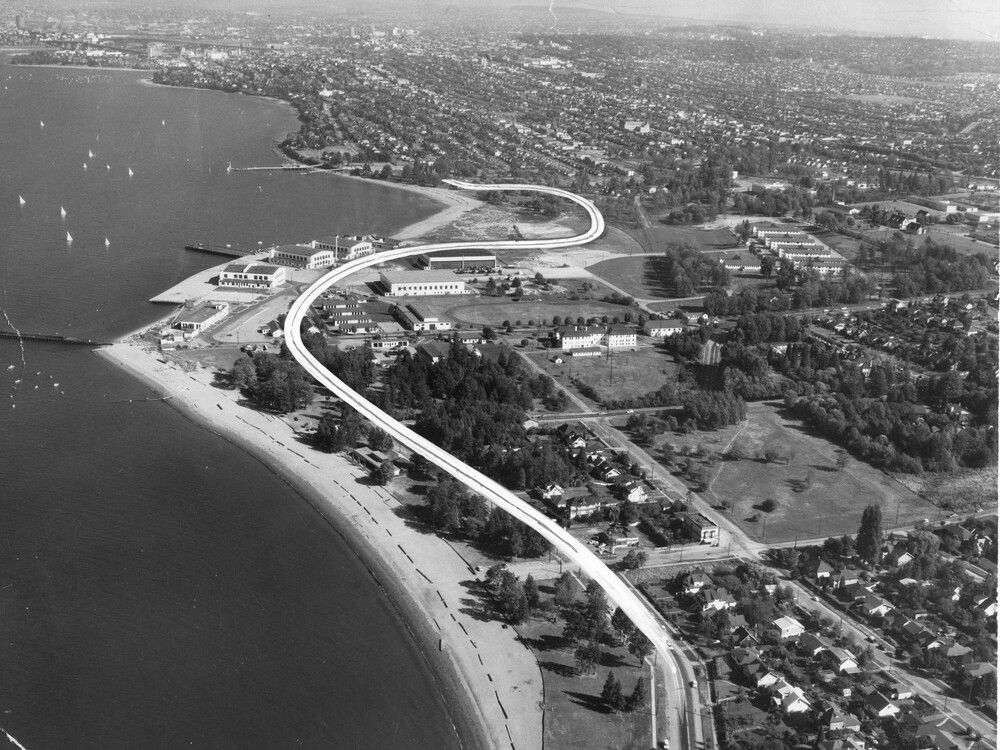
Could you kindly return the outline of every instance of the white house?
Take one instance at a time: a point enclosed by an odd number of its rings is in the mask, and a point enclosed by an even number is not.
[[[609,349],[617,349],[628,348],[635,349],[637,345],[637,334],[635,329],[629,326],[617,325],[613,325],[608,327],[607,331],[604,335],[603,340]]]
[[[388,296],[423,296],[458,295],[466,293],[466,282],[450,271],[402,271],[383,271],[380,275],[381,283],[387,291]]]
[[[805,630],[804,626],[797,620],[791,617],[783,616],[772,621],[772,629],[776,631],[780,639],[795,638],[802,634]]]
[[[335,264],[336,258],[334,252],[328,249],[317,249],[310,245],[282,245],[271,249],[269,258],[272,262],[287,266],[308,269],[326,268]]]
[[[253,262],[245,263],[232,263],[226,266],[221,272],[218,279],[218,286],[222,287],[254,289],[271,289],[286,282],[286,270],[281,267]]]

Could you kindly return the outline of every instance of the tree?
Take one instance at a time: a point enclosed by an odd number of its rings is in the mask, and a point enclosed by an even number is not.
[[[601,655],[600,649],[595,642],[589,642],[578,647],[574,654],[578,674],[593,674],[595,670],[595,665],[599,662]]]
[[[620,710],[624,705],[625,701],[620,681],[616,677],[613,672],[609,672],[606,680],[602,689],[601,696],[605,703],[614,710]]]
[[[631,712],[643,707],[646,703],[646,699],[644,677],[640,676],[637,680],[636,684],[632,692],[628,697],[626,706],[627,710]]]
[[[653,645],[641,630],[635,629],[630,636],[628,643],[628,651],[635,656],[641,667],[643,662],[654,650]]]
[[[882,534],[882,515],[881,508],[875,504],[869,504],[863,513],[857,537],[857,553],[861,559],[873,565],[878,563],[881,556]]]
[[[414,453],[410,462],[410,474],[411,478],[418,480],[430,479],[432,475],[433,466],[422,454]]]
[[[630,549],[621,562],[622,569],[632,570],[640,568],[644,565],[648,558],[648,553],[644,550]]]
[[[836,450],[836,465],[839,470],[843,470],[848,464],[848,457],[846,451],[842,450]]]
[[[540,599],[539,589],[537,583],[530,573],[526,579],[523,586],[528,608],[533,611],[539,607]]]
[[[620,608],[616,608],[611,619],[611,625],[617,634],[622,643],[627,643],[635,629],[633,624],[630,619]]]
[[[314,436],[315,441],[318,447],[329,452],[334,452],[343,448],[343,439],[337,423],[337,418],[332,414],[327,413],[322,416],[319,421]]]
[[[529,606],[525,588],[511,572],[505,571],[501,574],[498,598],[501,611],[506,619],[513,624],[519,624],[527,614]]]
[[[485,326],[482,330],[482,335],[485,340],[495,340],[497,336],[493,328],[489,326]]]
[[[565,571],[556,580],[554,584],[554,597],[556,604],[562,607],[566,607],[572,605],[575,600],[576,585],[570,573]]]
[[[374,427],[369,431],[368,438],[368,444],[371,449],[379,451],[385,451],[390,450],[393,446],[393,441],[390,435],[384,430],[378,427]]]
[[[234,388],[245,391],[252,391],[257,384],[257,376],[256,369],[251,359],[245,355],[237,359],[230,371],[230,382]]]
[[[390,461],[386,460],[376,467],[370,472],[370,477],[376,484],[385,485],[389,483],[395,474],[395,469],[394,464]]]

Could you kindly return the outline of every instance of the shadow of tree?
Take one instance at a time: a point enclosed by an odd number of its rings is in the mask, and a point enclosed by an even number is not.
[[[563,677],[573,677],[577,676],[577,672],[574,666],[555,661],[548,660],[550,661],[539,661],[539,668],[546,670]]]
[[[603,714],[610,714],[612,711],[600,696],[591,695],[573,691],[563,691],[569,697],[571,702],[595,712]]]

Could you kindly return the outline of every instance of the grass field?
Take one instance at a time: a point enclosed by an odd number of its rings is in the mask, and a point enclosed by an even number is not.
[[[640,300],[651,299],[666,299],[672,296],[660,280],[661,275],[658,271],[658,265],[663,262],[661,258],[648,256],[609,259],[587,267],[587,270]]]
[[[543,355],[532,355],[535,361],[549,374],[565,386],[570,387],[570,378],[578,378],[594,387],[602,401],[624,399],[644,395],[657,389],[667,382],[676,382],[678,367],[670,355],[657,348],[645,346],[634,352],[624,351],[614,353],[609,360],[608,356],[579,358],[563,357],[563,364],[555,364]]]
[[[882,507],[886,528],[905,524],[936,514],[936,508],[890,476],[852,458],[842,471],[836,467],[837,446],[810,433],[794,420],[785,419],[776,405],[751,403],[748,408],[748,419],[733,441],[748,455],[760,454],[766,446],[788,450],[795,454],[788,464],[771,464],[753,458],[721,462],[706,498],[732,503],[731,517],[754,539],[771,543],[857,532],[862,512],[868,504],[877,503]],[[769,513],[754,508],[768,498],[775,500],[778,507]],[[748,520],[756,515],[762,520],[755,522]]]
[[[573,651],[564,647],[561,621],[551,623],[542,618],[532,618],[516,628],[522,640],[535,654],[543,675],[545,711],[543,746],[549,750],[615,749],[642,750],[653,746],[649,705],[632,713],[613,713],[602,701],[600,695],[609,671],[614,671],[626,694],[632,691],[638,678],[644,679],[647,696],[649,691],[649,668],[640,666],[624,647],[612,647],[602,643],[602,658],[594,674],[576,675]],[[543,598],[548,598],[551,585],[550,581],[539,583]]]
[[[567,295],[554,295],[536,296],[528,293],[519,303],[509,298],[471,296],[459,297],[454,296],[409,298],[405,302],[411,302],[426,314],[474,327],[489,326],[499,327],[505,321],[514,322],[519,319],[525,326],[532,319],[539,327],[543,321],[551,321],[554,316],[577,318],[581,316],[585,318],[596,316],[623,317],[626,313],[637,314],[636,309],[582,297],[576,300],[570,300]],[[610,289],[600,287],[591,291],[587,296],[600,297],[610,293]],[[559,284],[575,291],[579,284],[570,280],[559,280]]]
[[[715,251],[733,248],[736,242],[734,235],[728,228],[701,229],[692,227],[661,224],[655,220],[648,230],[654,242],[653,252],[661,252],[668,243],[688,244],[700,251]]]

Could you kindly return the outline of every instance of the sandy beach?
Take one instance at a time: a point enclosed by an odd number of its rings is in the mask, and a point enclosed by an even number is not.
[[[445,540],[412,527],[397,512],[400,505],[388,489],[359,482],[367,473],[341,455],[324,453],[307,446],[295,422],[240,405],[238,392],[217,388],[210,369],[185,367],[135,338],[96,351],[98,355],[123,368],[170,398],[166,402],[196,423],[251,453],[293,486],[341,536],[362,561],[396,607],[434,673],[460,735],[472,747],[529,749],[542,746],[542,676],[532,652],[518,642],[515,631],[493,620],[481,621],[467,583],[476,577],[471,568]]]

